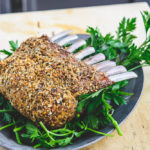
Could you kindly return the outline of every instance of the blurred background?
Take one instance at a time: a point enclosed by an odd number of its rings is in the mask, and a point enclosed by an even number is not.
[[[4,13],[21,12],[29,11],[44,10],[58,9],[65,8],[83,7],[90,6],[104,5],[117,4],[126,3],[143,2],[148,2],[146,3],[150,4],[150,0],[0,0],[0,13]]]

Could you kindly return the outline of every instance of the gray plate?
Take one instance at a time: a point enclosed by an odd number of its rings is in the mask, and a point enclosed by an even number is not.
[[[120,106],[117,108],[116,109],[113,115],[113,116],[117,121],[120,124],[126,119],[133,110],[139,100],[140,96],[142,92],[144,81],[144,79],[143,70],[140,68],[135,71],[138,76],[138,78],[130,80],[128,85],[124,88],[124,91],[132,93],[134,93],[134,95],[133,96],[129,96],[126,98],[127,102],[127,104],[122,106]],[[10,133],[10,131],[6,129],[6,130],[0,132],[0,144],[1,146],[11,150],[32,150],[34,149],[30,146],[24,145],[20,145],[16,143],[15,137],[13,137]],[[73,150],[82,148],[98,141],[105,137],[93,133],[89,133],[85,135],[76,140],[73,145],[69,145],[63,148],[57,148],[57,150]],[[114,129],[115,128],[111,125],[108,125],[107,127],[99,131],[109,133],[113,131]],[[86,39],[90,36],[88,35],[79,35],[79,38]],[[2,126],[2,124],[0,121],[0,126]],[[40,150],[42,150],[41,148]]]

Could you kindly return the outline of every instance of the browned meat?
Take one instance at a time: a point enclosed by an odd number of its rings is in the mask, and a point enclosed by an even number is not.
[[[43,36],[38,38],[31,38],[22,43],[16,52],[11,56],[0,63],[0,91],[11,103],[20,113],[33,121],[37,123],[41,121],[49,128],[56,128],[60,127],[70,120],[74,117],[76,111],[77,103],[78,103],[76,99],[79,95],[96,91],[107,86],[113,83],[102,73],[98,72],[92,67],[87,65],[83,62],[79,61],[73,56],[67,52],[61,47],[56,44],[49,42],[48,36]]]

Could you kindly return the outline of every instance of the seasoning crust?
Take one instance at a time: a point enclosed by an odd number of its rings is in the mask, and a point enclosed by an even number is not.
[[[50,43],[48,36],[43,36],[37,37],[30,38],[23,42],[13,55],[3,61],[0,62],[0,92],[9,100],[13,107],[17,109],[21,114],[30,119],[34,122],[38,124],[40,120],[49,128],[58,128],[62,126],[69,121],[75,116],[77,104],[77,97],[82,94],[90,93],[113,84],[104,74],[96,71],[94,67],[86,65],[83,61],[79,61],[71,54],[70,54],[61,47],[54,43]]]

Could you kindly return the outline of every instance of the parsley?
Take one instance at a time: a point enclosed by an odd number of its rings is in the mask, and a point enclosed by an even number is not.
[[[128,19],[127,19],[124,17],[120,23],[117,31],[117,38],[122,42],[127,43],[125,44],[130,45],[132,42],[134,38],[135,40],[136,36],[131,33],[136,29],[136,18]]]
[[[119,64],[123,65],[129,69],[132,70],[136,69],[143,66],[148,65],[150,64],[150,36],[149,32],[150,26],[150,16],[149,12],[145,11],[143,13],[141,12],[145,28],[146,34],[146,38],[144,42],[139,46],[136,46],[133,39],[138,38],[133,34],[133,30],[134,32],[136,28],[136,18],[128,19],[127,19],[124,17],[120,23],[116,32],[116,36],[115,36],[108,34],[104,36],[101,34],[98,28],[95,29],[91,27],[88,27],[87,32],[90,33],[91,37],[88,41],[87,41],[89,45],[93,46],[96,50],[96,53],[104,53],[107,58],[107,59],[114,60]],[[141,63],[140,65],[137,63]]]
[[[139,47],[137,46],[132,42],[131,46],[129,48],[129,52],[126,58],[124,58],[124,60],[120,63],[127,67],[131,69],[129,70],[133,70],[139,67],[145,66],[146,65],[150,65],[150,34],[148,32],[150,28],[150,15],[147,11],[143,11],[145,12],[141,13],[143,20],[146,34],[146,38],[145,40]],[[141,64],[136,66],[133,65],[137,63],[138,63],[141,62]]]
[[[117,105],[121,105],[126,104],[125,97],[125,96],[129,96],[133,94],[129,93],[127,93],[122,91],[121,89],[128,84],[128,81],[124,80],[126,81],[123,81],[116,83],[115,84],[91,94],[86,94],[82,95],[78,98],[79,100],[77,110],[78,114],[79,113],[83,111],[84,115],[84,119],[82,116],[82,114],[79,118],[89,127],[95,129],[106,126],[106,124],[111,123],[113,123],[117,130],[120,136],[121,134],[122,136],[121,131],[117,123],[113,118],[111,113],[115,110],[114,109],[113,106]],[[110,102],[114,102],[111,104],[110,106]]]
[[[10,47],[11,47],[11,51],[15,51],[18,47],[18,41],[16,39],[16,42],[12,41],[9,41]]]
[[[143,21],[145,28],[146,34],[146,38],[149,36],[147,34],[150,28],[150,17],[149,12],[145,11],[144,11],[142,12],[141,13],[143,20]]]
[[[18,41],[14,42],[15,41],[9,41],[9,42],[11,49],[9,50],[4,50],[6,49],[0,50],[1,54],[2,53],[8,56],[8,57],[12,55],[14,51],[18,48]]]
[[[12,54],[12,53],[4,49],[2,50],[0,50],[0,52],[6,55],[11,56]]]

